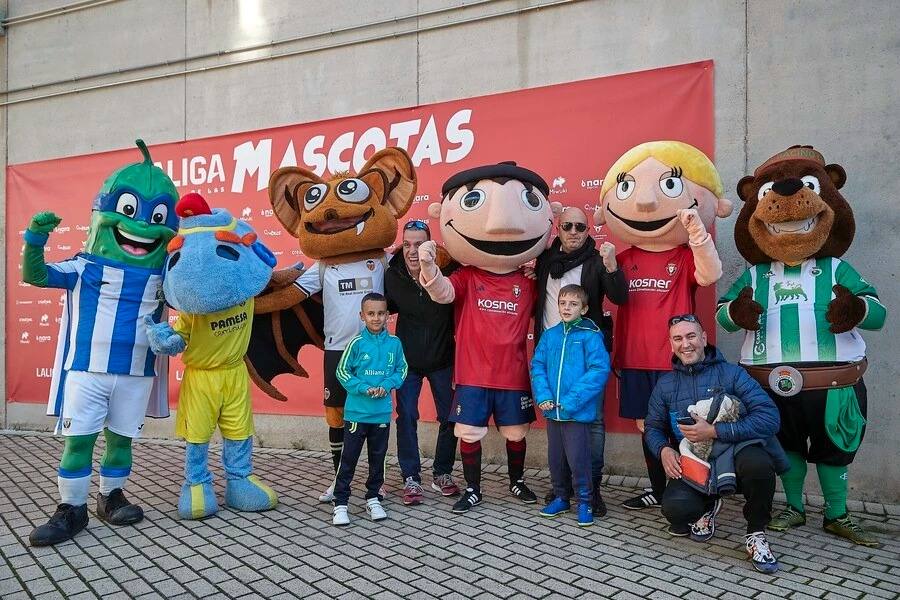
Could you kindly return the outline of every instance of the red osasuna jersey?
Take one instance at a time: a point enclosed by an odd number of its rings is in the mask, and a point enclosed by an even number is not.
[[[670,250],[659,252],[646,251],[636,247],[629,248],[617,255],[617,261],[628,282],[628,300],[618,311],[615,326],[614,368],[651,370],[671,370],[672,351],[668,338],[668,321],[671,316],[695,312],[695,292],[698,286],[694,275],[695,265],[692,252],[688,246],[681,245]]]
[[[536,295],[536,282],[522,275],[520,271],[499,275],[471,266],[463,266],[448,277],[455,290],[455,323],[456,343],[454,380],[456,384],[508,390],[530,390],[530,384],[527,354],[527,338]]]

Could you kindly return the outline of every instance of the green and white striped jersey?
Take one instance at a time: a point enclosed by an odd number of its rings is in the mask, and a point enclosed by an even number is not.
[[[857,329],[838,334],[829,332],[830,323],[826,319],[828,304],[834,298],[833,285],[840,284],[865,301],[867,311],[858,328],[876,330],[882,328],[886,315],[886,309],[879,301],[876,290],[847,263],[837,258],[808,259],[795,267],[779,262],[757,264],[746,270],[719,302],[716,319],[726,331],[734,332],[740,329],[729,317],[729,305],[746,286],[753,289],[753,299],[763,307],[758,331],[747,331],[741,351],[741,364],[773,364],[793,362],[854,361],[865,357],[865,342]]]

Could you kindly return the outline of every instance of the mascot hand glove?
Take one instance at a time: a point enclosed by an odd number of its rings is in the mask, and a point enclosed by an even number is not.
[[[430,240],[419,245],[418,254],[421,269],[429,281],[434,278],[438,271],[437,267],[435,263],[437,251],[436,243]]]
[[[763,307],[753,299],[753,289],[749,286],[743,288],[736,298],[729,304],[728,308],[730,320],[740,327],[747,330],[754,331],[759,330],[759,317],[763,311]]]
[[[602,259],[604,266],[609,273],[613,273],[617,270],[616,249],[612,243],[608,242],[605,242],[599,246],[598,251]]]
[[[698,213],[695,209],[679,209],[677,212],[678,217],[689,236],[689,243],[695,247],[704,243],[709,239],[709,235]]]
[[[849,331],[859,324],[865,318],[867,309],[866,302],[852,293],[849,289],[842,285],[834,285],[833,290],[835,298],[829,302],[826,314],[826,320],[831,324],[829,328],[831,332],[837,334]]]
[[[50,233],[60,224],[62,219],[52,212],[46,211],[38,213],[33,216],[25,233],[25,241],[31,245],[42,246],[46,243]]]
[[[155,323],[150,315],[145,315],[144,321],[150,346],[154,353],[168,355],[175,355],[183,352],[186,346],[183,338],[175,332],[173,328],[166,322],[160,323]]]

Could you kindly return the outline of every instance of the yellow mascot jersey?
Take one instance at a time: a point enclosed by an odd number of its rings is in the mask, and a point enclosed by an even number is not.
[[[173,328],[185,340],[187,347],[182,356],[185,366],[197,369],[214,369],[234,366],[242,362],[249,344],[253,315],[254,297],[232,308],[214,313],[203,315],[180,314]]]

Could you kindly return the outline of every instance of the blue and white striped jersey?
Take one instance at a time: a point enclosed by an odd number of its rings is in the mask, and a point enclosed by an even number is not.
[[[66,301],[61,321],[57,352],[58,363],[65,370],[155,377],[155,356],[150,349],[143,320],[145,315],[151,315],[158,323],[164,307],[161,269],[149,269],[125,265],[88,254],[78,254],[72,259],[48,265],[48,287],[67,289]]]

